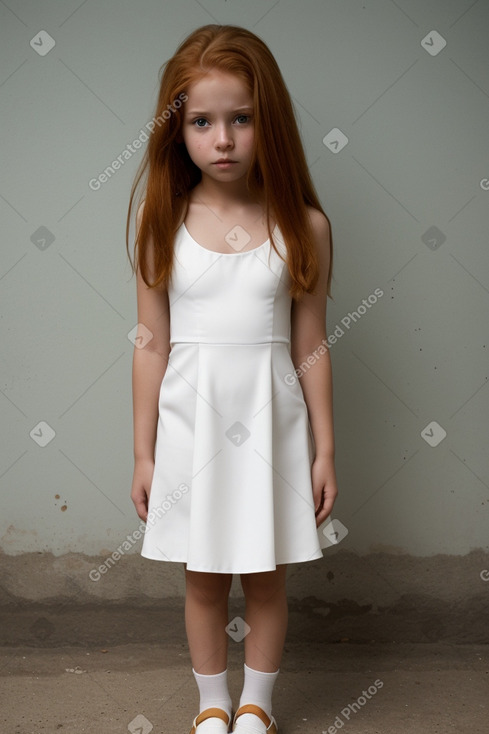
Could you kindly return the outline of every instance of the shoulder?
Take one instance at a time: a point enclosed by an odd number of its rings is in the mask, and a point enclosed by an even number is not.
[[[328,217],[318,210],[311,206],[306,206],[318,254],[323,264],[323,267],[328,268],[331,255],[331,226]]]
[[[136,214],[136,225],[138,231],[140,227],[143,214],[145,202],[145,198],[140,204],[138,207]]]
[[[136,212],[136,226],[135,224],[136,232],[136,238],[139,240],[140,233],[145,205],[145,199],[139,203]],[[153,244],[151,235],[146,237],[148,249],[152,248]],[[143,247],[143,245],[140,241],[138,246]]]
[[[330,233],[330,223],[328,218],[320,211],[311,206],[306,206],[307,211],[312,228],[314,233],[317,238],[329,237]]]

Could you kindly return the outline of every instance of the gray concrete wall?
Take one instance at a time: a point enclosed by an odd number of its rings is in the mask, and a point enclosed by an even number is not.
[[[289,607],[288,639],[314,643],[450,642],[459,644],[489,643],[489,556],[480,550],[462,556],[438,554],[427,558],[381,553],[360,555],[335,547],[327,557],[311,563],[289,565],[287,575],[287,592]],[[163,563],[141,558],[135,553],[121,557],[115,564],[106,558],[71,553],[56,557],[50,552],[4,556],[0,565],[0,646],[5,645],[122,644],[126,642],[171,642],[176,631],[184,634],[184,604],[185,584],[182,564]],[[234,575],[229,604],[229,621],[245,617],[244,600],[239,577]]]
[[[161,568],[138,556],[138,542],[98,581],[89,580],[87,572],[103,563],[139,525],[129,496],[132,474],[131,334],[137,321],[135,285],[125,253],[125,218],[130,186],[143,150],[138,148],[103,184],[98,176],[138,137],[153,114],[160,67],[191,29],[210,22],[241,24],[260,35],[275,54],[296,106],[310,169],[333,227],[335,251],[333,293],[327,316],[334,376],[334,401],[339,494],[332,517],[344,531],[339,548],[325,547],[323,560],[300,570],[298,597],[343,598],[376,605],[392,604],[404,594],[433,595],[440,600],[474,598],[489,591],[481,573],[488,568],[489,467],[487,462],[489,254],[487,246],[489,185],[487,146],[489,3],[468,0],[333,2],[131,2],[127,0],[97,3],[13,1],[0,6],[1,35],[0,98],[2,120],[0,308],[1,372],[0,542],[5,600],[116,599],[183,593],[179,569]],[[328,577],[338,549],[350,559],[336,587]],[[381,558],[388,559],[388,580],[363,574]]]

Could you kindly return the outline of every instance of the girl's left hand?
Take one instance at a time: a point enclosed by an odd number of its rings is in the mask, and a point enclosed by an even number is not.
[[[320,456],[316,457],[312,464],[311,471],[312,486],[316,519],[316,527],[319,527],[330,514],[332,510],[334,502],[338,493],[334,461],[334,457]]]

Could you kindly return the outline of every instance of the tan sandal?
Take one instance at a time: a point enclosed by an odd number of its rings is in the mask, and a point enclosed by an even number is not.
[[[233,712],[231,712],[231,717],[222,709],[215,707],[210,708],[206,709],[197,715],[194,720],[189,734],[197,734],[197,728],[199,724],[208,719],[214,717],[222,720],[226,725],[228,733],[231,731],[230,726],[233,719]]]
[[[265,725],[267,734],[278,734],[278,726],[273,716],[269,717],[261,708],[253,704],[247,704],[240,707],[236,712],[233,722],[233,733],[236,729],[236,723],[237,719],[241,714],[248,713],[256,715]]]

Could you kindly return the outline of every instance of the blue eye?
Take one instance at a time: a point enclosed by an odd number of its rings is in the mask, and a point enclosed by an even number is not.
[[[203,128],[207,125],[200,125],[199,123],[203,121],[205,123],[209,122],[203,117],[199,117],[201,118],[196,118],[192,123],[192,125],[197,127],[199,128]],[[244,123],[240,123],[242,124],[246,124],[250,119],[250,115],[243,114],[239,114],[235,119],[236,120],[244,118]]]

